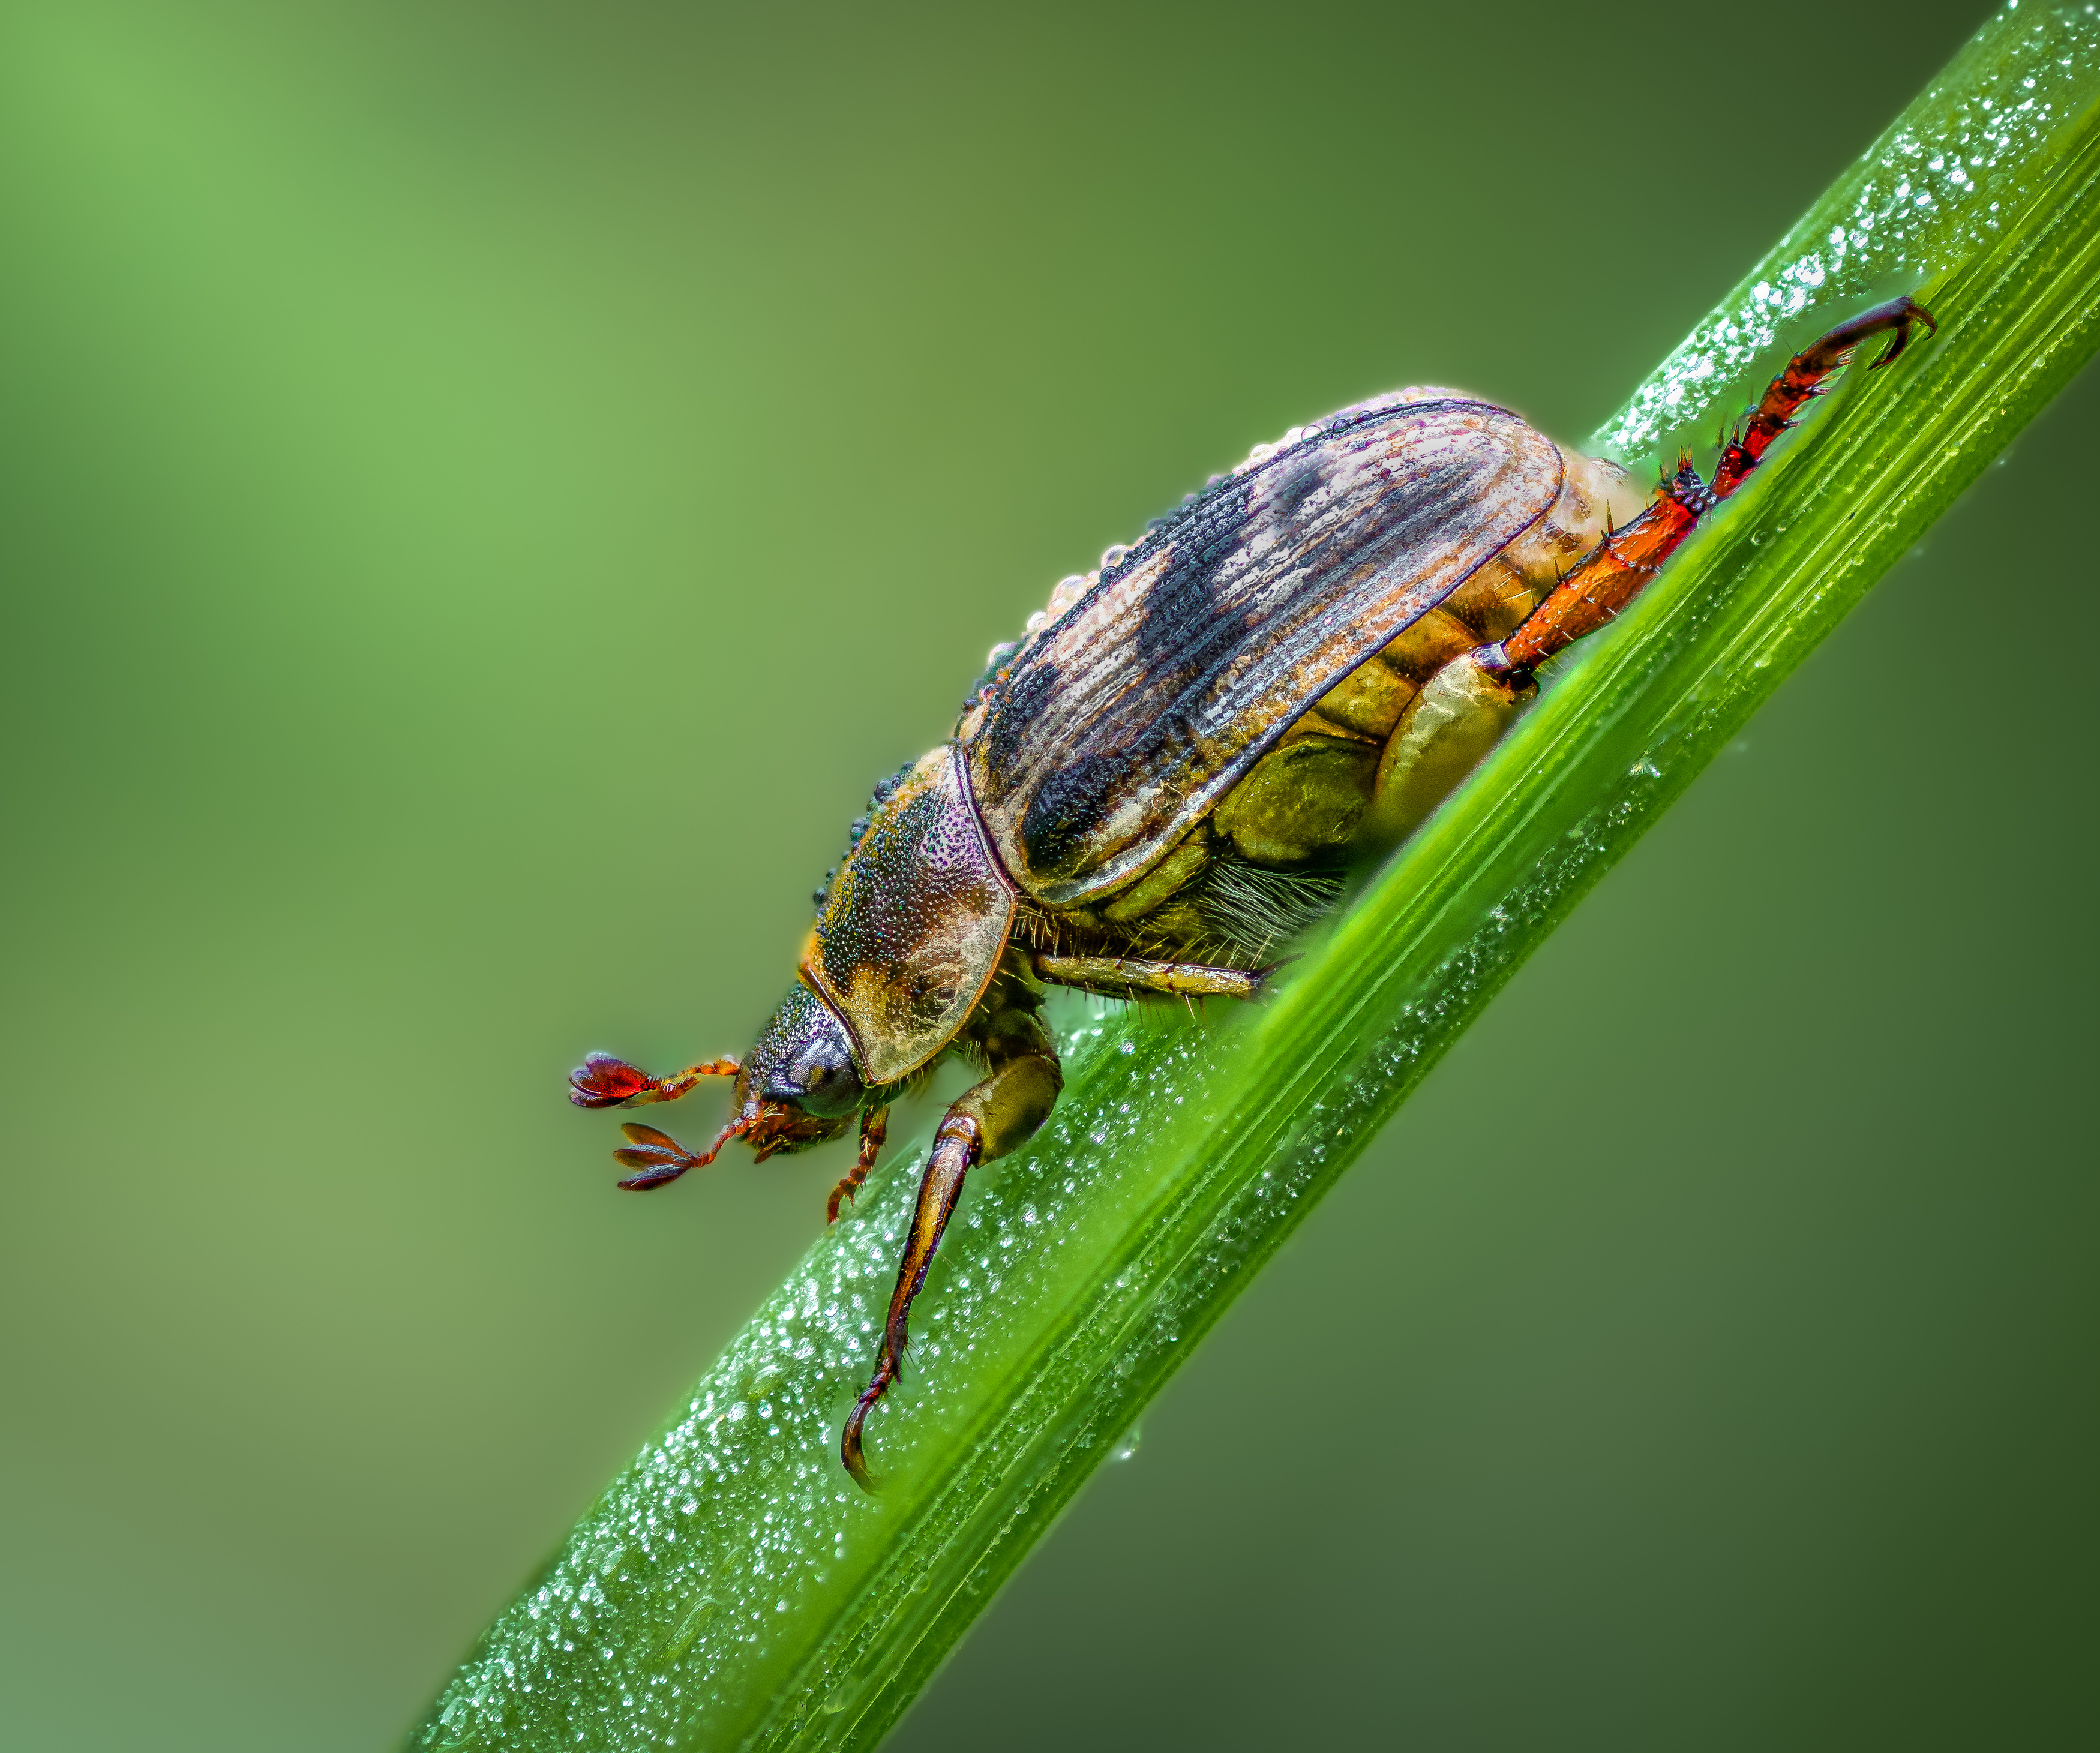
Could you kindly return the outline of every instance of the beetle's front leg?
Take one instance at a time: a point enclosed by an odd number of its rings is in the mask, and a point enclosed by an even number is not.
[[[858,1191],[865,1183],[885,1140],[889,1108],[885,1105],[865,1109],[862,1117],[858,1158],[854,1169],[840,1180],[829,1197],[827,1223],[836,1222],[841,1201],[857,1199]]]
[[[1034,1009],[1018,1003],[993,1015],[982,1044],[992,1073],[954,1103],[937,1130],[888,1312],[872,1378],[848,1418],[842,1437],[841,1457],[846,1469],[865,1490],[875,1488],[862,1451],[862,1429],[868,1413],[901,1372],[911,1306],[918,1293],[970,1169],[1016,1150],[1031,1136],[1050,1112],[1061,1088],[1061,1072],[1053,1046]]]

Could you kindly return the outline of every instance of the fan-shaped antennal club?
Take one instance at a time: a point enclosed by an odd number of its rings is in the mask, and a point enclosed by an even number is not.
[[[740,1063],[731,1056],[698,1063],[667,1077],[655,1078],[630,1064],[610,1055],[594,1051],[587,1055],[585,1064],[570,1073],[570,1100],[580,1108],[593,1108],[672,1101],[682,1098],[704,1077],[738,1076]]]
[[[710,1165],[729,1140],[744,1134],[751,1122],[750,1116],[735,1119],[725,1125],[704,1152],[697,1155],[688,1151],[668,1134],[639,1122],[624,1123],[622,1130],[630,1141],[629,1146],[615,1149],[613,1156],[622,1166],[641,1171],[619,1182],[618,1186],[629,1191],[648,1191],[668,1183],[690,1169]]]

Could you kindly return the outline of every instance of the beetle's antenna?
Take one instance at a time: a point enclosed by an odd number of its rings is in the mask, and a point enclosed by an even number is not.
[[[638,1122],[624,1123],[622,1129],[631,1145],[614,1151],[614,1158],[624,1166],[642,1171],[617,1183],[624,1190],[647,1191],[668,1183],[691,1169],[704,1166],[712,1162],[727,1143],[746,1132],[757,1117],[756,1112],[735,1118],[725,1125],[704,1152],[695,1156],[666,1133]]]
[[[570,1101],[580,1107],[590,1108],[673,1101],[685,1096],[702,1078],[738,1076],[740,1063],[732,1056],[701,1062],[664,1078],[655,1078],[638,1068],[611,1055],[593,1051],[587,1055],[585,1064],[570,1073]]]

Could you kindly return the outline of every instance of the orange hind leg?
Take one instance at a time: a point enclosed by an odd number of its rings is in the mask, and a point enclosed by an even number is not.
[[[1498,660],[1492,646],[1477,654],[1485,667],[1507,674],[1525,673],[1612,619],[1630,602],[1709,510],[1737,491],[1807,403],[1826,392],[1827,381],[1846,364],[1860,342],[1885,332],[1894,337],[1870,370],[1888,364],[1904,350],[1915,324],[1936,331],[1936,324],[1925,308],[1906,296],[1869,311],[1834,328],[1791,359],[1724,447],[1710,488],[1683,456],[1676,476],[1665,479],[1654,501],[1624,530],[1609,534],[1501,646]]]
[[[1501,738],[1533,690],[1537,667],[1613,619],[1635,597],[1707,513],[1739,488],[1806,403],[1820,394],[1863,341],[1886,332],[1894,337],[1873,368],[1888,364],[1903,351],[1916,324],[1937,328],[1925,308],[1905,297],[1877,307],[1833,329],[1789,362],[1724,447],[1710,487],[1683,456],[1675,475],[1665,478],[1653,501],[1624,528],[1609,531],[1507,639],[1451,658],[1410,703],[1382,754],[1366,831],[1390,843],[1423,821]]]

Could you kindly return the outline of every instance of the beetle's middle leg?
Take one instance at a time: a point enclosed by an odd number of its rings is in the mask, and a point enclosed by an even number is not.
[[[1063,1081],[1055,1048],[1035,1008],[1036,998],[1022,989],[989,1018],[978,1040],[991,1073],[954,1103],[936,1132],[887,1316],[873,1376],[848,1417],[841,1442],[841,1458],[847,1469],[864,1489],[874,1489],[862,1451],[862,1429],[868,1413],[899,1375],[907,1338],[907,1318],[970,1169],[1016,1150],[1035,1132],[1054,1105]]]
[[[1117,956],[1063,956],[1038,951],[1030,957],[1031,968],[1040,980],[1107,997],[1127,999],[1149,993],[1184,996],[1251,998],[1258,995],[1272,969],[1244,970]]]

